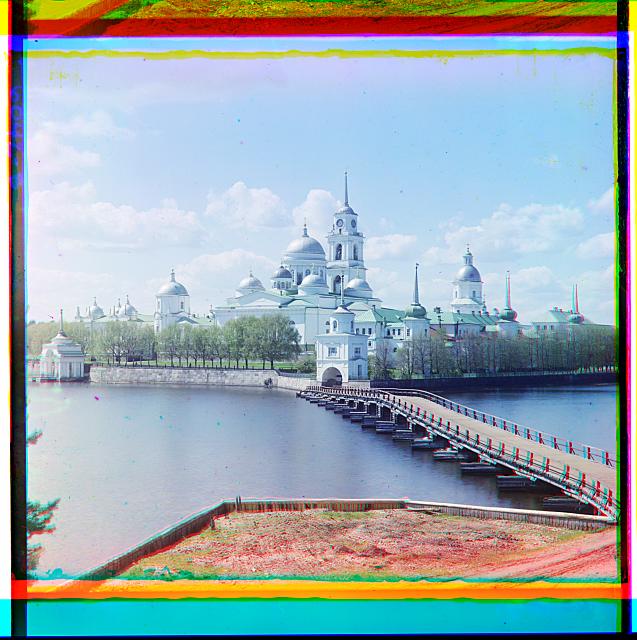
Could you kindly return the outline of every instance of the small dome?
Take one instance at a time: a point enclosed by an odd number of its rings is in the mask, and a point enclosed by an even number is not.
[[[296,255],[302,257],[316,257],[324,259],[325,257],[325,252],[321,244],[315,239],[309,236],[307,232],[307,228],[304,224],[303,235],[299,238],[292,241],[288,246],[286,250],[286,256]]]
[[[89,316],[91,320],[96,320],[104,317],[105,315],[103,310],[97,303],[94,297],[93,303],[89,309]]]
[[[125,304],[119,308],[117,315],[121,318],[133,317],[133,316],[137,315],[137,310],[131,305],[127,296]]]
[[[584,319],[584,318],[581,314],[577,313],[574,313],[569,316],[569,323],[574,324],[579,324],[583,323]]]
[[[328,293],[329,289],[325,280],[317,274],[310,274],[304,277],[304,278],[299,286],[299,290],[303,293]]]
[[[284,266],[280,266],[276,272],[273,275],[271,279],[275,280],[276,279],[292,279],[292,275],[290,271],[286,268]]]
[[[499,318],[502,320],[511,321],[515,321],[517,317],[517,312],[511,308],[505,307],[499,314]]]
[[[339,214],[348,215],[346,214],[357,216],[356,212],[348,205],[350,204],[345,204],[336,212],[337,216]]]
[[[180,283],[175,281],[175,275],[174,270],[171,270],[171,273],[169,282],[162,286],[157,293],[156,296],[179,295],[187,296],[188,293],[185,287]]]
[[[354,278],[348,282],[345,289],[344,294],[349,296],[356,297],[372,297],[372,290],[368,283],[361,278]]]
[[[481,277],[479,271],[472,265],[465,265],[456,273],[456,280],[458,281],[481,282]]]
[[[248,277],[241,280],[238,287],[239,290],[265,290],[260,280],[257,278],[250,272]]]
[[[421,305],[412,303],[406,308],[405,313],[405,317],[407,318],[426,319],[427,317],[426,309]]]

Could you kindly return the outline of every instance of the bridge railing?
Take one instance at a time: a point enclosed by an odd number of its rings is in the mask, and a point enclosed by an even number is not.
[[[564,438],[553,434],[544,432],[524,426],[512,421],[474,409],[429,392],[409,390],[391,390],[402,395],[414,395],[418,397],[422,397],[443,407],[454,411],[462,415],[467,416],[503,430],[561,451],[612,467],[616,467],[616,461],[608,451]]]
[[[611,467],[616,468],[616,459],[607,451],[559,436],[527,427],[514,422],[461,404],[429,392],[411,389],[393,389],[369,389],[370,397],[387,397],[391,395],[409,395],[423,398],[462,415],[466,416],[527,439],[582,458]],[[359,391],[346,388],[336,388],[314,387],[312,388],[335,391],[343,395],[361,395]]]
[[[490,460],[514,467],[518,472],[525,473],[537,478],[558,482],[566,491],[591,504],[613,518],[617,518],[619,511],[619,505],[611,490],[606,487],[598,480],[589,477],[584,473],[572,469],[570,465],[559,465],[546,456],[539,456],[522,447],[509,447],[503,442],[483,437],[468,428],[438,419],[432,414],[425,416],[417,416],[426,426],[453,438],[457,442],[464,444]]]
[[[469,428],[452,423],[448,420],[443,422],[442,418],[398,399],[386,392],[368,389],[329,388],[317,386],[310,386],[305,390],[347,397],[358,397],[378,399],[391,408],[402,409],[416,422],[420,422],[426,427],[453,437],[455,441],[466,444],[472,449],[492,460],[513,467],[522,473],[526,472],[534,477],[555,481],[564,489],[591,504],[610,517],[617,518],[619,513],[619,504],[611,489],[602,485],[600,481],[593,478],[587,478],[586,474],[572,469],[570,465],[557,465],[547,456],[540,456],[522,446],[512,447],[501,441],[486,437],[474,432]]]

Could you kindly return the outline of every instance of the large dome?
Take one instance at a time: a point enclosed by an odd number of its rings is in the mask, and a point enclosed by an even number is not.
[[[170,281],[163,285],[157,292],[156,296],[179,295],[185,296],[189,295],[186,289],[181,283],[175,281],[175,274],[173,269],[170,276]]]
[[[307,227],[304,225],[303,235],[299,238],[292,241],[288,246],[286,250],[286,256],[294,256],[302,258],[312,258],[325,259],[325,252],[322,246],[318,241],[307,234]]]
[[[372,297],[372,292],[371,288],[368,283],[364,280],[360,278],[354,278],[348,282],[345,289],[344,294],[349,296],[356,297]]]
[[[456,273],[456,280],[458,281],[481,282],[481,277],[479,271],[472,265],[465,265]]]

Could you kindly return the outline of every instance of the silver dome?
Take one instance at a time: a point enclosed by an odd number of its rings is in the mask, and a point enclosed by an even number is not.
[[[325,252],[322,246],[318,241],[307,234],[307,228],[304,224],[303,234],[302,237],[294,240],[289,244],[286,250],[286,255],[301,255],[304,257],[314,257],[318,256],[323,259],[325,258]]]
[[[96,320],[104,317],[105,315],[103,310],[97,303],[94,297],[93,303],[89,309],[89,316],[92,320]]]
[[[241,280],[238,286],[239,290],[245,289],[246,290],[254,289],[255,290],[265,290],[260,280],[257,278],[250,272],[249,276]]]
[[[456,280],[460,281],[481,282],[481,277],[479,272],[473,265],[469,264],[470,265],[465,265],[457,272],[456,276]]]
[[[170,281],[162,286],[157,292],[156,296],[179,295],[185,296],[189,295],[186,289],[181,283],[175,281],[175,275],[174,270],[171,270]]]
[[[370,297],[372,294],[372,290],[368,283],[364,280],[360,278],[354,278],[348,282],[345,289],[344,294],[355,297]]]
[[[280,266],[278,270],[273,274],[272,279],[292,279],[292,275],[290,271],[286,268],[284,266]]]
[[[127,296],[125,304],[119,308],[117,316],[122,318],[135,316],[137,313],[137,311],[133,305],[129,301],[128,296]]]
[[[327,293],[329,290],[326,281],[320,276],[316,274],[308,274],[304,278],[299,286],[300,292],[315,293]]]

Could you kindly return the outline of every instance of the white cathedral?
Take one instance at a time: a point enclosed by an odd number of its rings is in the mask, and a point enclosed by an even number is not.
[[[75,321],[87,322],[96,329],[111,321],[129,321],[153,327],[156,332],[172,325],[208,326],[214,324],[221,326],[234,318],[280,313],[285,314],[301,335],[301,345],[314,345],[319,337],[329,333],[335,312],[347,311],[353,318],[353,335],[365,336],[368,352],[374,353],[380,340],[395,352],[403,341],[418,335],[428,336],[430,332],[435,332],[450,340],[495,333],[503,337],[511,337],[528,330],[535,333],[543,329],[557,331],[574,324],[591,323],[579,311],[576,293],[573,310],[566,312],[556,307],[549,311],[549,320],[522,326],[511,304],[510,276],[505,278],[505,306],[501,309],[487,310],[481,277],[468,246],[463,258],[463,262],[453,282],[450,310],[445,311],[436,306],[429,315],[419,301],[418,268],[416,264],[412,301],[404,310],[384,307],[367,280],[364,253],[365,235],[360,231],[358,216],[349,203],[346,173],[344,205],[334,213],[332,226],[327,235],[327,254],[321,242],[309,235],[305,224],[301,236],[290,243],[283,254],[279,268],[271,275],[268,289],[251,271],[239,282],[234,296],[203,314],[192,313],[187,289],[177,281],[173,270],[169,279],[155,294],[155,308],[152,314],[140,314],[127,297],[123,305],[120,300],[105,313],[95,298],[83,315],[77,307]]]

